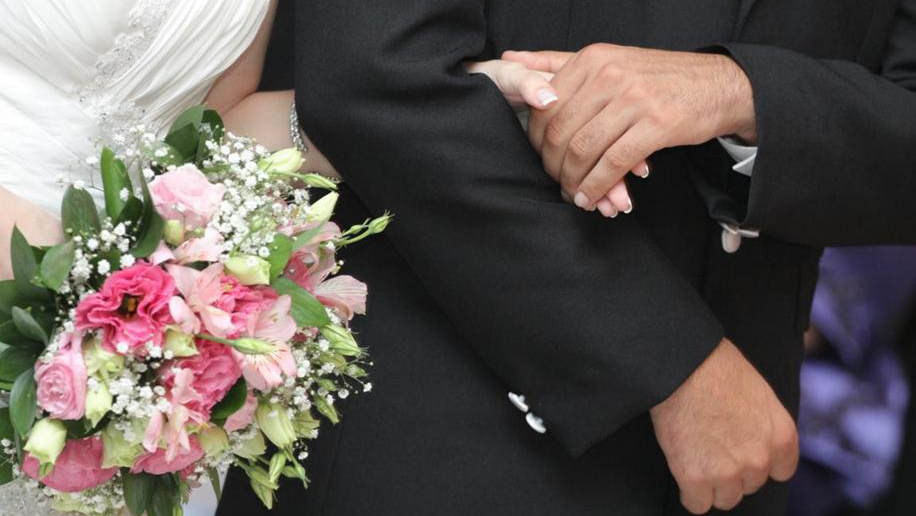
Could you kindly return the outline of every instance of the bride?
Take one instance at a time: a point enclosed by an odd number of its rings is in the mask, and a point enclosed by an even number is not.
[[[163,132],[180,112],[202,102],[219,111],[232,132],[253,136],[270,149],[291,147],[300,136],[297,125],[291,122],[293,91],[256,93],[278,0],[60,0],[0,0],[0,175],[0,205],[4,207],[0,225],[0,276],[11,278],[8,241],[15,224],[32,244],[51,245],[63,239],[58,217],[63,191],[58,176],[69,182],[83,181],[92,189],[98,166],[93,159],[100,144],[117,145],[118,135],[139,124],[152,132]],[[555,97],[545,76],[516,64],[494,61],[468,64],[469,72],[487,74],[512,103],[545,108]],[[0,488],[0,515],[36,514],[33,501],[20,485]],[[298,143],[307,150],[307,169],[336,178],[336,172],[306,137]]]

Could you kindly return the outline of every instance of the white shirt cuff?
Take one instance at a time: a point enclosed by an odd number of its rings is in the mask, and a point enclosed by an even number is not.
[[[751,177],[753,172],[754,165],[758,149],[758,146],[750,146],[742,145],[732,138],[724,137],[719,137],[717,141],[724,147],[726,151],[737,163],[732,167],[734,171],[746,176]]]

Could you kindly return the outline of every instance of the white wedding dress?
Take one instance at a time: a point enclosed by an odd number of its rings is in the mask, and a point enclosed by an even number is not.
[[[0,0],[0,186],[57,215],[64,190],[55,180],[62,175],[73,181],[79,180],[98,185],[98,170],[90,159],[98,154],[98,143],[139,124],[154,132],[162,131],[184,109],[202,102],[218,76],[234,63],[254,39],[267,12],[270,0]],[[0,516],[36,516],[55,514],[36,505],[32,496],[17,482],[0,488]]]

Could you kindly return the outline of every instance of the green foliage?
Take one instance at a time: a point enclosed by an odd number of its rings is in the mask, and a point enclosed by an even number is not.
[[[0,439],[7,439],[11,441],[15,441],[15,433],[10,420],[10,413],[9,408],[0,408]],[[4,454],[0,454],[0,485],[3,485],[13,480],[13,473],[12,468],[14,459]]]
[[[101,157],[101,173],[103,182],[106,212],[112,220],[117,220],[128,201],[132,195],[132,184],[126,167],[122,161],[116,158],[113,152],[109,148],[104,148]],[[125,189],[128,191],[128,199],[121,199],[121,191]]]
[[[293,240],[282,234],[279,233],[274,236],[274,239],[269,246],[270,254],[268,260],[270,264],[270,277],[272,283],[281,275],[288,263],[293,251]]]
[[[214,406],[211,412],[211,421],[219,425],[223,425],[228,418],[242,408],[246,402],[248,393],[247,384],[243,378],[240,378],[221,401]]]
[[[39,354],[32,350],[14,347],[9,347],[0,352],[0,380],[10,383],[15,382],[20,375],[34,366]]]
[[[148,186],[145,179],[141,174],[140,181],[143,194],[143,210],[137,235],[137,242],[131,252],[136,258],[145,258],[152,254],[158,246],[161,240],[164,227],[164,221],[160,215],[156,212]]]
[[[34,317],[30,311],[17,307],[13,307],[12,312],[12,320],[18,332],[25,337],[48,345],[50,335],[50,327],[45,324],[40,323],[39,320]]]
[[[75,258],[75,244],[73,240],[55,246],[48,250],[41,261],[40,270],[40,276],[43,283],[47,288],[55,292],[59,291],[69,274]]]
[[[21,373],[13,385],[10,398],[10,417],[12,425],[19,436],[26,436],[32,428],[37,411],[36,398],[36,391],[37,387],[34,377],[34,370],[31,368]]]
[[[271,286],[281,295],[289,295],[292,299],[292,305],[290,313],[299,327],[306,327],[321,328],[331,323],[324,306],[310,293],[289,279],[281,277],[274,282]]]
[[[16,288],[19,297],[31,300],[45,301],[50,299],[50,295],[45,288],[35,285],[33,281],[38,273],[38,261],[33,250],[16,226],[12,232],[10,253]]]
[[[71,232],[72,235],[85,234],[97,234],[101,229],[101,225],[96,205],[91,195],[84,190],[72,186],[67,189],[62,203],[61,216],[62,225],[65,231]]]
[[[132,474],[126,468],[121,470],[121,476],[126,504],[130,512],[135,516],[140,516],[144,514],[152,499],[153,491],[156,486],[156,477],[146,473]]]

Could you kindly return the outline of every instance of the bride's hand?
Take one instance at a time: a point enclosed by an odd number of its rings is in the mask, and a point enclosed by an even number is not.
[[[469,74],[483,74],[490,78],[510,103],[516,110],[528,107],[541,110],[549,108],[558,98],[555,90],[550,83],[553,77],[552,73],[533,70],[528,68],[522,63],[503,60],[492,60],[481,62],[468,62],[464,64]],[[619,212],[630,213],[633,207],[625,182],[621,180],[611,188],[608,194],[597,203],[596,207],[604,216],[612,218],[617,216]],[[644,161],[635,169],[648,175],[648,166]]]
[[[555,90],[550,84],[553,74],[529,69],[522,64],[501,60],[492,60],[480,62],[468,62],[464,64],[469,74],[483,74],[492,80],[514,108],[532,107],[538,109],[545,109],[558,100]]]

